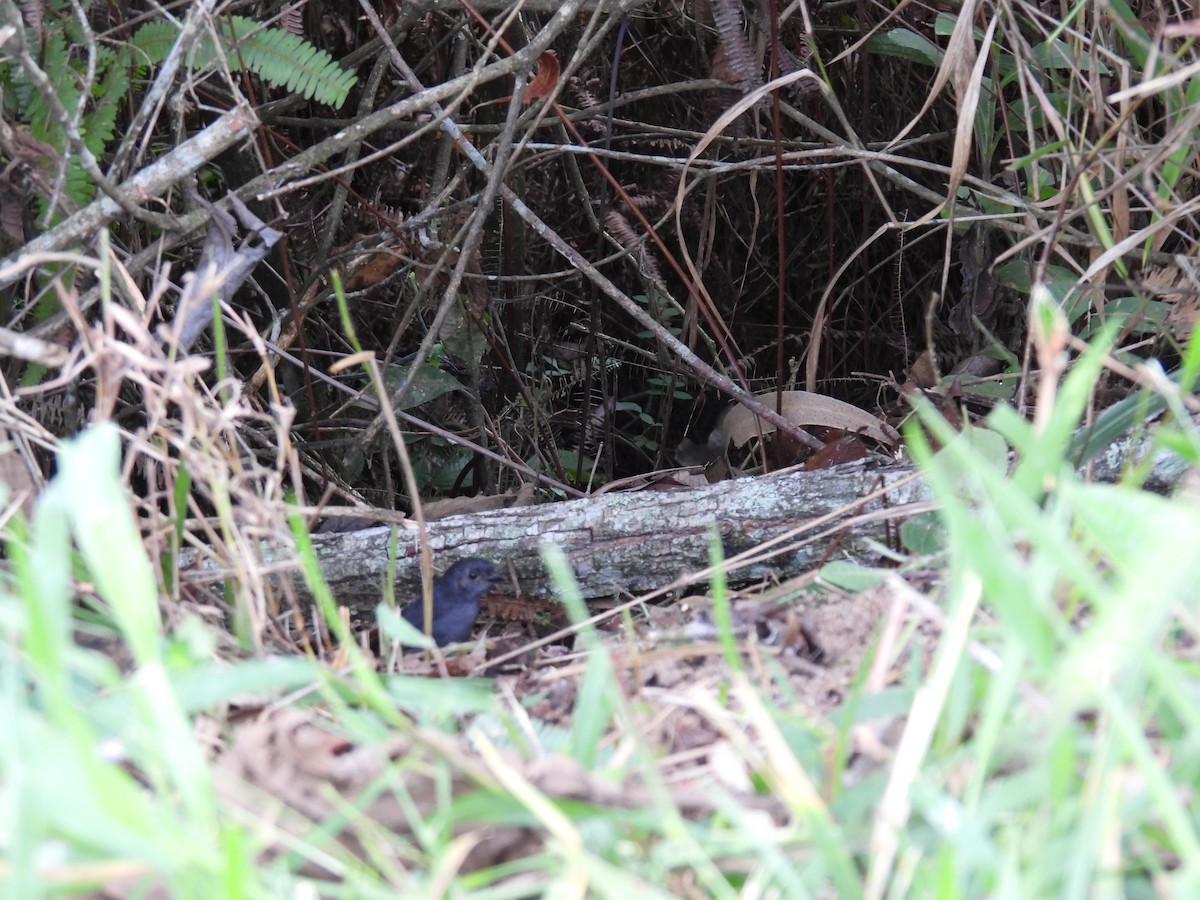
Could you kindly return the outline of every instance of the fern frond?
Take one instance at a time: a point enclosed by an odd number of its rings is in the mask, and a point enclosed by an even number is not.
[[[117,115],[129,85],[129,58],[126,52],[115,53],[105,48],[100,53],[98,59],[102,68],[100,81],[93,89],[94,102],[84,116],[79,128],[85,143],[94,155],[99,156],[113,139]]]
[[[307,99],[315,98],[320,102],[340,107],[357,79],[355,74],[341,68],[329,54],[290,32],[276,28],[263,28],[256,21],[235,15],[231,20],[237,42],[236,50],[240,53],[245,65],[269,82],[301,94]]]
[[[741,0],[716,0],[712,12],[714,23],[716,27],[729,64],[742,81],[744,87],[751,88],[761,83],[761,67],[756,61],[750,42],[743,29],[743,12]]]
[[[79,208],[85,206],[94,199],[96,192],[95,186],[91,178],[76,159],[72,158],[68,165],[65,187],[66,193]]]
[[[22,16],[28,29],[36,33],[40,39],[44,29],[45,13],[44,5],[40,0],[21,0],[20,5],[22,12]]]
[[[302,36],[304,31],[303,22],[303,8],[307,0],[296,0],[296,2],[288,3],[280,13],[279,23],[282,28],[295,35]]]
[[[268,82],[339,109],[358,77],[352,72],[342,69],[330,55],[304,39],[282,29],[265,27],[253,20],[242,16],[233,16],[227,21],[233,38],[225,47],[225,56],[232,70],[237,72],[243,64]],[[178,36],[178,29],[166,21],[145,24],[136,31],[130,42],[154,64],[166,58]],[[197,44],[194,56],[195,65],[204,65],[214,60],[217,54],[209,38]]]
[[[135,50],[140,52],[150,64],[158,64],[166,58],[179,35],[179,29],[169,21],[146,23],[135,31],[128,44]]]
[[[78,104],[80,90],[76,72],[72,69],[67,40],[62,31],[52,29],[45,32],[40,61],[44,72],[64,108],[72,112]],[[15,91],[18,98],[22,117],[29,123],[32,136],[56,149],[60,153],[66,154],[67,140],[61,125],[51,111],[45,96],[20,73],[17,84],[29,89]],[[85,194],[72,194],[73,200]]]

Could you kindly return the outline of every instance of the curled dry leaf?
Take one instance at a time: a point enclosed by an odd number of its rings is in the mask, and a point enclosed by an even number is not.
[[[823,426],[869,437],[887,447],[897,446],[900,437],[895,430],[877,417],[853,405],[827,396],[800,390],[783,392],[781,415],[799,426]],[[761,432],[764,436],[774,431],[774,426],[766,422],[755,423],[755,416],[743,406],[733,406],[724,418],[723,430],[735,446],[741,447]],[[757,396],[767,403],[773,402],[774,392],[765,392]]]
[[[1148,270],[1143,277],[1143,282],[1167,307],[1166,324],[1173,334],[1182,342],[1186,342],[1190,336],[1200,315],[1200,292],[1188,284],[1188,280],[1183,273],[1173,267],[1159,266]]]
[[[210,215],[208,232],[200,260],[190,280],[186,280],[178,302],[173,330],[182,349],[189,350],[212,321],[213,313],[212,296],[215,291],[224,303],[228,302],[270,250],[285,235],[258,218],[235,193],[230,193],[227,199],[237,217],[203,198],[193,188],[190,193],[197,204],[207,209]],[[238,222],[245,234],[236,248],[234,243],[238,236]]]
[[[599,487],[592,492],[592,496],[621,491],[651,491],[670,490],[705,486],[710,483],[703,473],[693,472],[683,468],[676,468],[649,472],[614,480]]]
[[[662,276],[655,259],[646,249],[647,236],[639,236],[627,218],[622,213],[611,209],[605,217],[605,225],[609,232],[630,255],[630,260],[639,271],[643,271],[655,281],[662,281]]]
[[[393,243],[385,246],[375,247],[344,262],[339,267],[347,293],[365,290],[392,275],[406,263],[407,259],[405,245],[398,243]]]
[[[27,126],[10,127],[0,120],[0,156],[6,157],[5,164],[0,169],[0,227],[17,245],[25,243],[24,216],[27,199],[35,188],[44,196],[51,192],[46,177],[59,164],[59,154],[52,146],[35,138]]]
[[[712,76],[735,82],[728,74],[735,73],[737,81],[747,90],[761,85],[761,64],[757,59],[749,38],[744,31],[744,12],[740,0],[715,0],[712,7],[713,21],[720,39],[720,49],[725,52],[714,56]]]
[[[921,390],[929,390],[935,388],[940,380],[937,357],[931,350],[924,350],[914,361],[906,373],[905,388],[913,388]]]
[[[528,85],[523,99],[527,104],[539,99],[551,96],[559,80],[560,68],[555,53],[551,51],[545,51],[539,55],[536,75]]]

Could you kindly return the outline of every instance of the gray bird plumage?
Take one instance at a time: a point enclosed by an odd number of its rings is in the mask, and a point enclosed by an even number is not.
[[[493,564],[485,559],[472,557],[457,561],[440,577],[434,581],[432,636],[438,646],[461,642],[469,639],[480,610],[480,601],[495,582],[501,580],[502,576]],[[402,612],[403,618],[424,633],[424,604],[419,597],[406,606]]]

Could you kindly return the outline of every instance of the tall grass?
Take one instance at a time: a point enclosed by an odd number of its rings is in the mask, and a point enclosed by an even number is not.
[[[158,884],[177,896],[252,896],[297,891],[304,861],[330,872],[328,836],[318,822],[266,868],[252,862],[276,837],[268,826],[279,811],[234,808],[214,794],[211,755],[202,725],[234,696],[307,688],[332,717],[328,727],[368,745],[398,727],[441,730],[451,743],[420,742],[370,790],[404,796],[412,767],[426,768],[445,786],[417,829],[394,838],[408,847],[398,868],[367,858],[331,868],[338,880],[321,891],[367,895],[448,887],[472,895],[671,893],[842,896],[1187,896],[1200,886],[1200,838],[1197,831],[1196,584],[1200,582],[1200,502],[1150,495],[1131,484],[1099,485],[1082,482],[1066,452],[1108,348],[1110,328],[1075,362],[1040,430],[1001,407],[984,423],[1016,451],[1012,469],[972,450],[977,444],[926,410],[908,438],[939,500],[946,543],[933,655],[914,642],[897,684],[903,705],[850,696],[842,707],[856,720],[879,719],[881,708],[899,727],[886,758],[864,765],[862,756],[838,751],[840,709],[822,721],[788,706],[729,658],[725,678],[688,698],[732,737],[712,758],[748,777],[741,792],[719,777],[703,788],[710,807],[701,815],[662,780],[654,748],[640,734],[650,694],[630,691],[610,642],[589,637],[569,736],[529,730],[526,714],[493,692],[398,676],[380,676],[408,716],[378,715],[379,696],[362,681],[301,660],[214,661],[208,627],[190,619],[163,629],[151,570],[120,479],[116,431],[96,427],[63,448],[58,474],[39,499],[28,529],[8,540],[12,571],[4,586],[2,782],[4,881],[10,897],[113,885]],[[529,774],[536,758],[557,756],[628,790],[639,805],[559,796]],[[464,845],[505,823],[530,828],[529,858],[455,876]],[[127,652],[124,667],[76,640],[81,627],[106,629]],[[93,625],[80,620],[71,584],[94,585]],[[1191,446],[1190,423],[1176,423],[1163,430],[1163,443]],[[565,600],[573,593],[569,572],[550,558]],[[579,599],[567,604],[582,622]]]

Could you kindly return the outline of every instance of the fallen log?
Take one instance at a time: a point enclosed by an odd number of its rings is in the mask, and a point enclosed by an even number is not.
[[[555,544],[563,550],[586,599],[643,593],[663,588],[685,573],[700,571],[710,565],[710,540],[715,526],[726,560],[748,554],[731,569],[730,581],[743,584],[772,576],[786,579],[838,558],[869,564],[880,560],[882,545],[897,547],[896,529],[905,518],[932,508],[930,490],[914,466],[861,461],[812,471],[794,471],[728,480],[700,487],[602,493],[580,499],[452,516],[426,524],[435,566],[441,572],[459,557],[478,556],[494,560],[529,597],[553,597],[553,588],[540,556],[543,544]],[[401,519],[400,524],[312,537],[320,567],[338,603],[358,615],[369,614],[381,599],[383,579],[388,569],[392,527],[398,529],[395,556],[395,596],[402,600],[420,594],[419,551],[416,523]],[[1120,439],[1092,460],[1091,479],[1114,482],[1126,465],[1152,451],[1153,440],[1145,435]],[[1179,481],[1188,466],[1178,456],[1159,450],[1143,486],[1164,493]],[[297,590],[308,595],[297,575],[294,547],[264,548],[264,560],[290,572]],[[193,558],[190,568],[185,565],[184,581],[211,582],[229,573]]]
[[[517,580],[523,595],[548,598],[554,592],[540,555],[542,545],[555,544],[565,552],[586,599],[651,591],[710,564],[710,539],[715,526],[726,559],[759,547],[761,557],[736,568],[734,578],[744,583],[774,574],[789,578],[833,558],[879,559],[879,543],[894,539],[896,524],[915,510],[928,509],[929,492],[913,467],[849,464],[826,469],[735,479],[701,487],[607,493],[574,500],[455,516],[428,523],[427,532],[436,568],[443,569],[456,559],[475,555],[491,559]],[[381,598],[381,584],[388,567],[392,527],[398,528],[395,565],[397,599],[419,594],[419,552],[416,525],[407,523],[312,537],[321,569],[338,603],[359,614],[373,610]],[[201,563],[185,573],[187,581],[211,581],[222,573]],[[295,555],[290,548],[266,549],[266,562],[284,562]],[[762,548],[775,539],[780,545]]]

